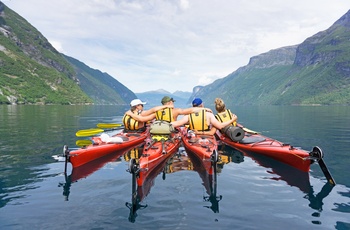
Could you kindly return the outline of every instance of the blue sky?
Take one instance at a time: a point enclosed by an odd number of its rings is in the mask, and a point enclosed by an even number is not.
[[[318,32],[327,29],[350,9],[350,1],[345,0],[239,0],[106,0],[2,0],[6,5],[19,14],[40,31],[58,51],[82,61],[92,68],[106,72],[136,93],[160,89],[172,92],[179,90],[190,92],[195,85],[206,85],[233,72],[238,68],[247,64],[250,57],[267,52],[272,49],[298,44]]]

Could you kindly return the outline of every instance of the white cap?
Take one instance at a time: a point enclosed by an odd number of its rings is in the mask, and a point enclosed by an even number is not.
[[[143,102],[139,99],[135,99],[130,102],[130,106],[135,106],[141,104],[146,104],[146,102]]]

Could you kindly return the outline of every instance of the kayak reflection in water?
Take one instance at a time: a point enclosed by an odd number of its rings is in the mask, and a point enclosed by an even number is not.
[[[61,182],[60,182],[58,186],[63,188],[63,195],[65,199],[65,201],[69,201],[70,190],[72,183],[74,183],[80,180],[89,176],[100,169],[108,163],[113,162],[117,163],[117,164],[121,163],[121,158],[127,151],[128,153],[128,149],[124,150],[120,150],[110,154],[108,154],[104,156],[77,167],[73,167],[71,174],[69,175],[68,176],[66,172],[64,173],[65,177],[65,183]]]
[[[202,180],[207,192],[208,196],[204,195],[203,196],[203,200],[207,202],[210,202],[212,204],[209,206],[207,205],[203,207],[209,208],[215,213],[219,213],[219,203],[222,199],[222,195],[217,195],[217,177],[218,165],[219,163],[215,163],[211,165],[212,169],[205,169],[205,163],[204,165],[202,160],[198,159],[195,154],[188,152],[188,155],[192,162],[193,163],[194,171],[197,171]],[[223,164],[219,164],[223,167]]]
[[[288,185],[299,188],[301,192],[305,194],[304,198],[309,199],[309,207],[317,211],[311,215],[315,217],[319,217],[323,209],[323,199],[329,195],[333,188],[334,184],[327,182],[322,188],[320,192],[315,195],[315,192],[312,185],[310,183],[309,173],[301,171],[289,165],[259,154],[254,153],[246,151],[244,154],[253,160],[261,166],[267,169],[267,171],[272,177],[263,177],[265,178],[278,181],[281,180],[285,181]],[[320,221],[311,221],[315,224],[320,224]]]
[[[322,187],[322,189],[315,197],[313,188],[310,185],[310,191],[304,198],[308,199],[310,202],[309,207],[317,211],[312,214],[313,217],[320,217],[320,213],[322,212],[323,208],[322,209],[324,202],[323,204],[323,199],[329,195],[332,190],[334,186],[334,185],[328,182]],[[312,221],[313,224],[321,224],[321,222],[319,221]]]
[[[215,213],[219,211],[219,206],[218,202],[222,199],[222,196],[216,196],[217,189],[216,188],[216,170],[214,170],[215,173],[211,175],[208,174],[206,169],[200,163],[198,159],[192,157],[184,151],[184,148],[179,148],[178,153],[171,157],[165,163],[160,165],[156,170],[154,170],[149,174],[147,179],[142,186],[137,186],[137,174],[132,172],[132,194],[131,203],[127,201],[125,205],[130,209],[128,220],[133,223],[136,221],[136,217],[138,216],[137,211],[144,209],[149,205],[140,204],[143,200],[150,192],[151,187],[154,185],[154,181],[157,176],[162,172],[162,179],[165,180],[167,174],[173,173],[184,170],[197,171],[201,177],[204,185],[206,189],[208,196],[203,196],[203,200],[211,202],[211,206],[204,206],[212,209]]]
[[[129,152],[129,153],[124,155],[125,161],[129,162],[129,166],[128,170],[132,177],[132,194],[131,202],[126,202],[125,205],[130,209],[128,220],[133,223],[136,221],[137,213],[138,209],[139,210],[145,209],[148,205],[140,204],[143,200],[150,192],[151,187],[154,185],[154,181],[157,176],[163,171],[163,180],[165,180],[165,169],[167,164],[167,160],[166,160],[159,164],[154,167],[147,176],[143,181],[142,186],[139,186],[137,181],[139,178],[140,169],[139,166],[139,161],[142,156],[143,148],[139,148]]]

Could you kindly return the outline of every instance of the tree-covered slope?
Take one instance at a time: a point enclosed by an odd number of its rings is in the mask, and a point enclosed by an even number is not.
[[[44,36],[20,16],[0,2],[0,104],[126,104],[135,97],[135,94],[108,74],[91,68],[73,58],[65,56],[57,51],[48,41]]]
[[[81,89],[93,100],[95,104],[128,104],[131,100],[136,98],[136,95],[130,90],[123,85],[118,81],[106,73],[102,73],[101,71],[93,69],[89,67],[83,63],[71,57],[65,56],[66,58],[74,67],[77,75],[76,76],[79,82]]]
[[[0,103],[25,104],[64,104],[87,103],[92,103],[92,101],[79,87],[76,83],[74,77],[75,72],[71,66],[51,45],[40,33],[25,20],[0,2]]]
[[[316,104],[329,105],[350,105],[350,10],[328,29],[308,38],[301,44],[297,46],[285,47],[268,52],[251,58],[248,65],[240,68],[236,71],[224,78],[204,87],[193,96],[200,96],[211,105],[216,97],[222,97],[228,105],[312,105]]]

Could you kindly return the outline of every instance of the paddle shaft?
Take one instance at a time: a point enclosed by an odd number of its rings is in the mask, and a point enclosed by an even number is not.
[[[124,127],[122,126],[117,128],[111,129],[99,129],[101,128],[92,129],[80,130],[76,132],[76,136],[78,137],[82,137],[93,136],[101,133],[104,132],[116,130],[123,129]]]
[[[105,129],[106,128],[112,128],[121,127],[122,125],[123,124],[113,123],[98,123],[97,126],[99,128]]]

